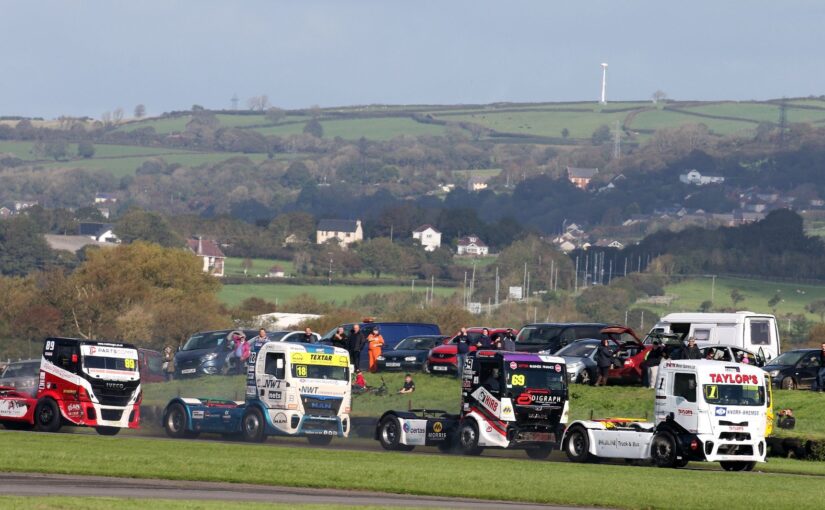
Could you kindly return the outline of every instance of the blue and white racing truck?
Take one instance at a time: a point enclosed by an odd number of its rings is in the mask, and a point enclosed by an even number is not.
[[[167,434],[174,438],[195,438],[201,433],[216,433],[228,437],[240,437],[249,442],[262,442],[270,435],[293,436],[306,436],[311,444],[325,445],[330,443],[333,437],[348,437],[350,429],[351,392],[349,355],[346,350],[325,345],[277,342],[269,342],[261,346],[249,359],[245,402],[200,398],[173,398],[164,410],[163,423]]]

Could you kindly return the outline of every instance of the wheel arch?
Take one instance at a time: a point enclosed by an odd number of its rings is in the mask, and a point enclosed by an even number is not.
[[[590,422],[581,420],[577,420],[567,426],[559,443],[562,447],[566,444],[569,434],[573,431],[578,429],[583,430],[587,437],[588,441],[588,453],[595,456],[598,454],[595,447],[595,442],[591,431],[595,428],[604,428],[595,426],[594,422]]]
[[[418,418],[415,414],[407,411],[393,410],[389,410],[384,412],[376,422],[375,426],[374,437],[375,441],[379,439],[380,430],[380,426],[383,421],[388,417],[392,417],[400,419],[414,419]]]

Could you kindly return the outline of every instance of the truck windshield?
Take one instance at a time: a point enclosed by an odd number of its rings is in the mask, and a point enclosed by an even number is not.
[[[715,384],[703,385],[703,390],[705,401],[710,404],[718,405],[741,406],[763,406],[765,403],[765,390],[763,386],[755,385]]]
[[[109,374],[113,372],[121,372],[134,373],[137,369],[137,356],[135,352],[135,359],[127,358],[92,356],[84,356],[83,361],[84,369],[91,375],[102,375]]]
[[[338,380],[349,381],[349,372],[348,367],[340,366],[309,364],[292,364],[292,376],[296,378],[307,379]]]

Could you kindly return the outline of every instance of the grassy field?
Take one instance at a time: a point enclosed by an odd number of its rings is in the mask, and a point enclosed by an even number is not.
[[[128,510],[142,510],[150,506],[153,507],[174,510],[221,510],[225,509],[234,510],[250,509],[254,510],[263,509],[286,510],[292,509],[303,510],[345,510],[376,509],[381,507],[371,506],[325,505],[304,505],[268,503],[195,500],[143,499],[104,498],[100,497],[72,497],[54,496],[50,497],[36,496],[17,497],[13,496],[0,496],[0,508],[6,509],[35,510],[109,510],[113,508]]]
[[[252,277],[259,275],[263,276],[268,274],[270,268],[277,265],[284,269],[286,275],[293,273],[294,269],[292,261],[287,260],[259,259],[251,259],[252,265],[248,271],[247,276]],[[225,276],[244,276],[243,261],[246,259],[239,257],[227,257],[225,261]]]
[[[259,297],[268,301],[282,303],[299,295],[306,294],[322,302],[341,304],[345,303],[358,296],[376,293],[383,294],[410,291],[410,286],[384,285],[358,286],[352,285],[300,285],[278,284],[235,284],[231,285],[224,285],[219,293],[219,299],[228,305],[235,306],[239,304],[248,297]],[[448,296],[454,293],[457,289],[446,287],[435,287],[435,293],[444,296]],[[424,295],[425,289],[419,286],[414,292]]]
[[[138,438],[107,438],[84,435],[8,433],[3,436],[0,470],[94,475],[252,483],[286,486],[338,488],[488,499],[506,499],[544,503],[605,506],[617,508],[662,508],[674,506],[674,491],[678,492],[679,508],[719,508],[752,510],[755,501],[776,501],[781,496],[781,507],[800,509],[821,508],[822,476],[798,476],[778,473],[789,463],[777,463],[778,470],[770,476],[719,471],[662,469],[611,464],[596,465],[448,455],[411,455],[403,453],[347,451],[196,441],[160,441]],[[813,474],[825,474],[822,463],[795,462],[792,469]],[[772,464],[758,465],[757,470],[772,470]],[[362,476],[353,476],[355,466]],[[481,472],[495,475],[480,477]]]
[[[321,122],[324,129],[324,138],[331,138],[340,137],[344,139],[356,140],[362,137],[374,140],[387,140],[404,135],[412,136],[427,135],[437,136],[444,134],[445,130],[444,126],[420,123],[406,117],[380,117],[378,118],[323,120]],[[254,129],[262,134],[282,136],[303,133],[304,123],[290,123]]]
[[[729,295],[733,289],[737,289],[745,296],[745,300],[736,305],[736,309],[767,313],[773,313],[767,304],[777,291],[783,300],[777,305],[776,315],[791,314],[806,314],[809,319],[819,321],[819,316],[807,313],[804,308],[808,303],[825,298],[825,286],[810,285],[730,278],[716,278],[713,303],[718,307],[734,307]],[[695,278],[666,286],[665,293],[678,296],[669,307],[644,303],[639,305],[656,311],[661,314],[685,311],[697,311],[702,302],[711,299],[712,278]]]

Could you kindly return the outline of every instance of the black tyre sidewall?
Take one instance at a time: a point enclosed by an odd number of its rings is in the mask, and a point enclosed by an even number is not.
[[[396,416],[386,416],[381,422],[379,426],[379,441],[382,447],[386,450],[398,450],[400,446],[400,437],[401,427],[400,422]],[[394,440],[389,440],[385,438],[385,430],[392,425],[396,428]]]
[[[563,445],[563,449],[568,458],[572,462],[583,463],[589,461],[589,438],[586,431],[578,425],[565,435]],[[577,454],[570,451],[570,441],[578,436],[581,436],[583,443],[583,450],[581,454]]]
[[[266,439],[265,432],[265,422],[262,413],[256,408],[252,408],[245,413],[242,419],[242,431],[244,439],[249,442],[262,442]],[[251,433],[248,431],[246,426],[247,418],[253,415],[257,416],[258,423],[258,428],[255,432]]]
[[[43,398],[37,404],[35,410],[35,429],[42,432],[57,432],[60,428],[62,424],[62,418],[59,407],[55,401],[49,398]],[[51,409],[52,415],[51,421],[45,424],[41,422],[41,413],[46,405]]]
[[[176,438],[186,437],[187,417],[184,407],[178,403],[170,405],[166,413],[164,421],[164,429],[169,437]],[[181,419],[181,428],[177,431],[172,430],[169,425],[169,420],[171,420],[175,414],[179,415]]]

